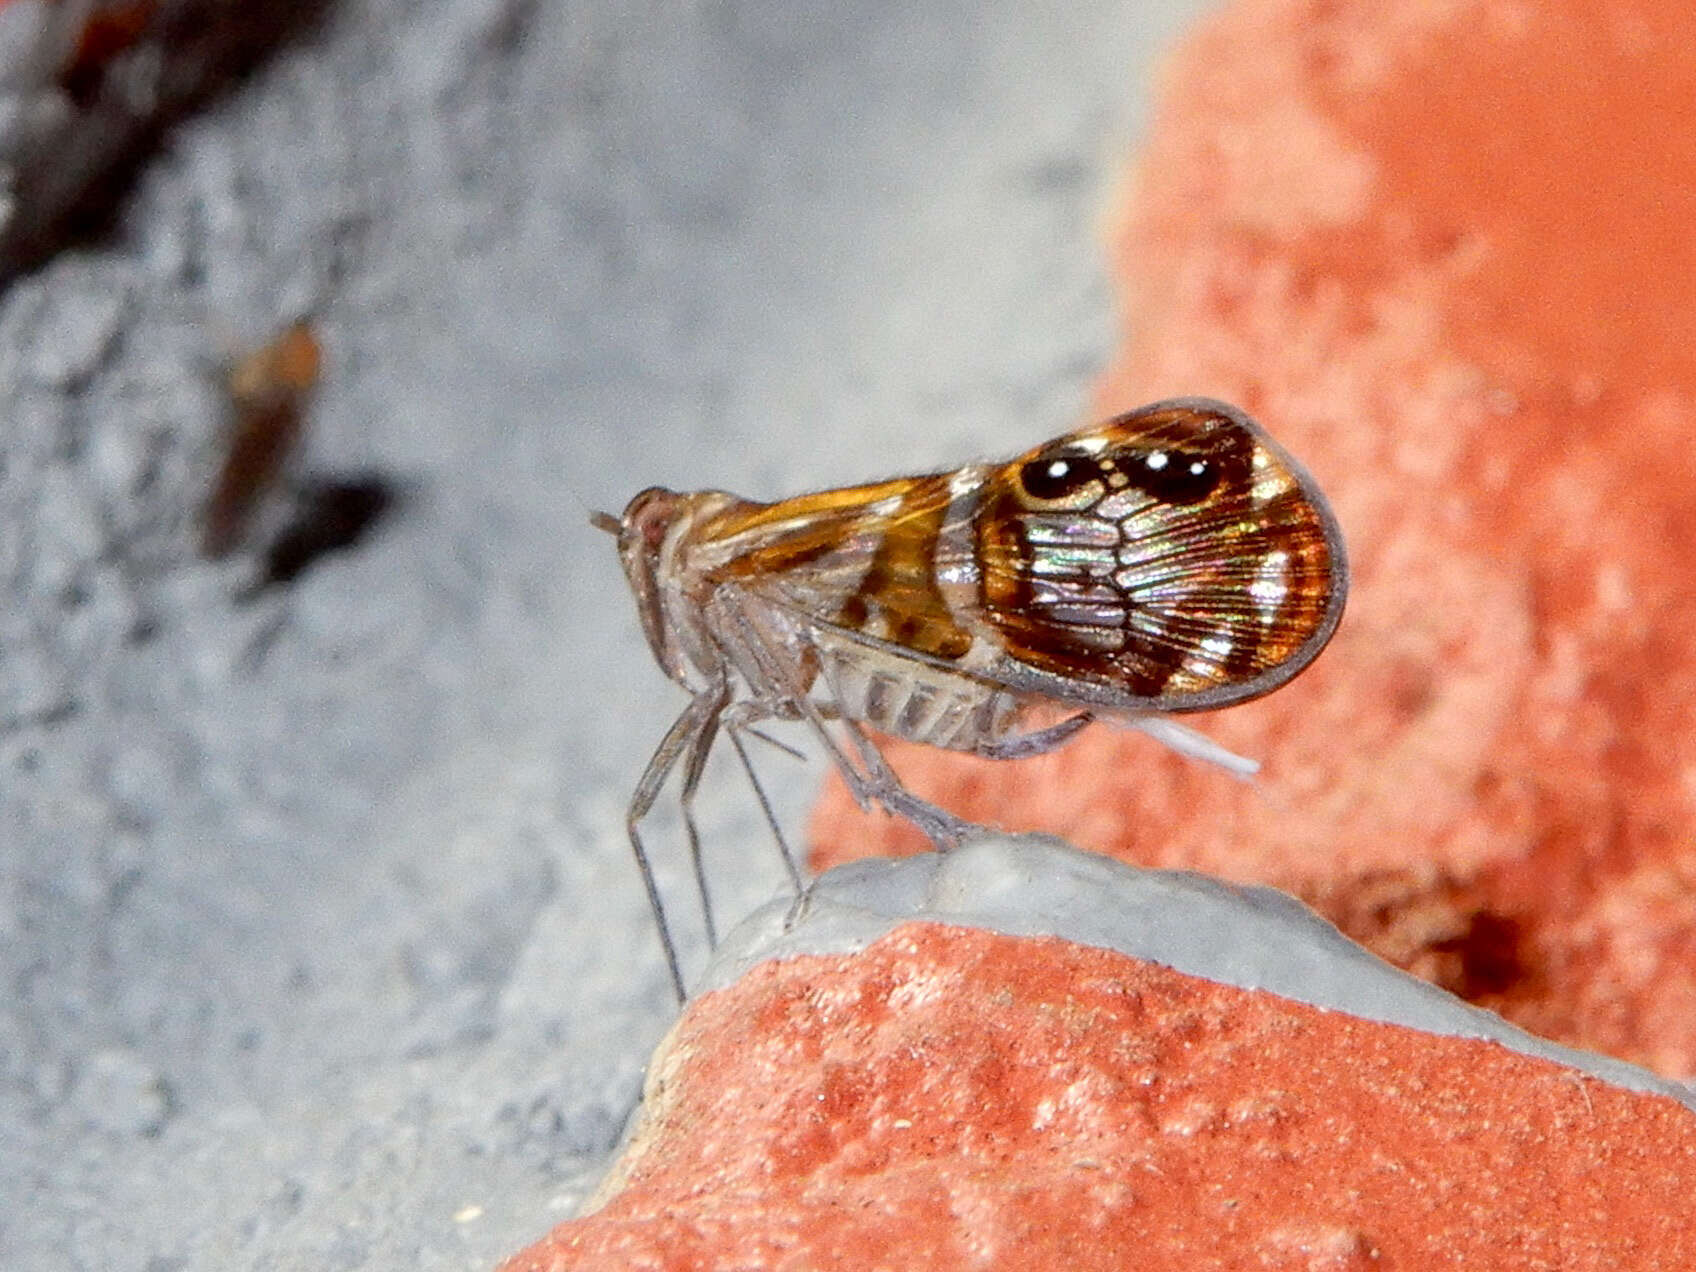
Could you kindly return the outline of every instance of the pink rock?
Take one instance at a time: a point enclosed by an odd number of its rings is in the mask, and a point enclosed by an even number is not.
[[[503,1272],[696,1267],[749,1268],[1313,1269],[1467,1267],[1661,1269],[1695,1266],[1696,1115],[1665,1096],[1629,1091],[1484,1041],[1439,1037],[1196,979],[1104,949],[932,924],[906,924],[858,955],[801,957],[765,964],[692,1005],[651,1066],[644,1120],[594,1210],[504,1264]]]
[[[1696,337],[1696,9],[1677,0],[1452,0],[1240,0],[1194,33],[1174,62],[1116,243],[1131,318],[1124,353],[1100,393],[1103,411],[1179,393],[1213,394],[1245,405],[1309,465],[1334,500],[1356,569],[1348,614],[1332,647],[1301,679],[1266,699],[1197,723],[1228,746],[1267,765],[1252,789],[1133,736],[1094,729],[1052,757],[1001,766],[921,748],[890,746],[893,763],[921,795],[991,825],[1046,830],[1130,861],[1197,868],[1292,889],[1380,953],[1543,1034],[1681,1075],[1696,1073]],[[813,823],[819,869],[866,852],[912,852],[924,843],[905,823],[860,814],[836,787]]]

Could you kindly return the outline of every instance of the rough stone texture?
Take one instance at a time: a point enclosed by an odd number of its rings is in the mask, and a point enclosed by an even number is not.
[[[266,51],[322,14],[326,0],[0,0],[0,282],[41,261],[67,241],[86,236],[91,224],[110,218],[113,195],[169,122],[214,91],[228,85]]]
[[[974,927],[1010,935],[1051,936],[1157,963],[1185,975],[1270,993],[1305,1004],[1430,1033],[1487,1040],[1633,1089],[1668,1095],[1696,1111],[1696,1088],[1611,1057],[1564,1047],[1512,1024],[1373,955],[1299,901],[1273,888],[1234,884],[1194,871],[1136,867],[1044,835],[984,833],[970,836],[948,853],[929,852],[899,859],[876,857],[847,864],[812,882],[803,900],[782,892],[741,922],[716,949],[694,992],[727,987],[764,961],[802,954],[844,954],[862,950],[898,926],[912,921]]]
[[[1669,1269],[1696,1261],[1696,1223],[1687,1188],[1696,1167],[1696,1116],[1666,1097],[1629,1092],[1483,1041],[1440,1038],[1196,979],[1106,949],[910,923],[855,956],[805,956],[762,964],[737,983],[695,1001],[650,1068],[644,1117],[596,1210],[503,1264],[503,1272],[702,1266],[767,1268],[880,1267],[1339,1269],[1470,1267]]]
[[[1197,4],[833,3],[477,0],[218,1],[252,21],[310,14],[258,69],[143,149],[93,232],[0,290],[0,1268],[34,1272],[487,1267],[573,1207],[598,1176],[674,1008],[622,827],[623,801],[679,698],[648,656],[608,542],[585,521],[650,483],[719,485],[762,497],[1005,449],[1078,413],[1111,343],[1113,316],[1096,222],[1140,116],[1148,63]],[[321,557],[290,582],[265,585],[262,541],[206,561],[200,525],[225,446],[230,366],[300,318],[310,321],[323,361],[294,459],[303,480],[381,475],[399,498],[356,546]],[[723,915],[751,909],[782,877],[760,842],[752,800],[714,764],[700,806]],[[662,811],[653,829],[663,885],[686,897],[682,838]],[[4,0],[0,14],[65,20],[89,0]],[[817,767],[772,785],[792,822],[812,793]]]
[[[1309,463],[1341,515],[1356,573],[1348,613],[1332,648],[1296,684],[1201,727],[1267,767],[1253,788],[1163,752],[1145,739],[1095,729],[1058,754],[1008,768],[898,745],[891,758],[917,791],[989,823],[1046,830],[1127,860],[1193,867],[1290,888],[1382,954],[1545,1035],[1683,1076],[1696,1072],[1696,596],[1696,306],[1696,130],[1696,13],[1679,2],[1243,0],[1198,29],[1177,55],[1114,242],[1131,318],[1125,352],[1100,391],[1102,410],[1178,393],[1208,393],[1242,402]],[[813,822],[819,867],[868,851],[910,852],[923,845],[909,826],[860,816],[834,788]]]

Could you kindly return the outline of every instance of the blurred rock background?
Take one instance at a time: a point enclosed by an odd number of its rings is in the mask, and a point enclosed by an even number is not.
[[[725,486],[758,497],[1011,451],[1085,417],[1117,330],[1100,222],[1141,125],[1152,65],[1199,4],[691,4],[549,5],[526,0],[332,0],[311,4],[0,2],[0,588],[0,1265],[43,1269],[480,1268],[538,1234],[582,1196],[616,1137],[673,1004],[621,827],[627,790],[681,698],[650,663],[608,544],[585,520],[648,484]],[[724,911],[745,910],[780,882],[747,797],[727,772],[702,801]],[[223,555],[202,551],[233,428],[259,417],[285,433]],[[231,375],[294,327],[313,352],[270,364],[273,399],[232,398]],[[656,821],[664,881],[690,916],[674,822]],[[775,780],[794,826],[820,775]]]

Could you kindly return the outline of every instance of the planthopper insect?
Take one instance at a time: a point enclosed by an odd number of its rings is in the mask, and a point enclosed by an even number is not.
[[[742,742],[761,719],[801,721],[818,737],[857,800],[908,817],[945,850],[973,827],[904,789],[863,726],[920,743],[1004,759],[1053,750],[1095,719],[1145,731],[1174,749],[1248,777],[1258,767],[1172,720],[1173,715],[1237,704],[1275,690],[1310,664],[1334,633],[1346,600],[1347,568],[1339,526],[1312,478],[1247,415],[1219,401],[1191,398],[1159,402],[1049,441],[1012,460],[757,503],[720,491],[642,490],[619,518],[597,513],[593,524],[614,534],[647,640],[660,666],[692,695],[639,778],[626,822],[678,996],[685,997],[683,977],[639,826],[679,764],[684,822],[710,940],[715,937],[691,803],[719,730],[731,739],[799,889],[800,879]]]

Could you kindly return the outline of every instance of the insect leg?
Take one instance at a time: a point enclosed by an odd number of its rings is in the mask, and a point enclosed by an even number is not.
[[[697,697],[696,703],[707,697],[710,701],[698,726],[687,741],[680,805],[691,864],[700,900],[709,947],[717,947],[717,933],[693,806],[695,797],[712,744],[716,737],[722,713],[731,698],[728,682],[721,677],[718,683]]]
[[[764,687],[794,710],[818,737],[862,810],[874,802],[914,823],[929,836],[940,851],[954,846],[973,826],[909,792],[862,729],[843,712],[835,688],[826,683],[836,701],[836,713],[866,771],[857,767],[830,731],[818,705],[811,700],[807,685],[799,680],[795,660],[786,660],[775,653],[759,623],[748,613],[739,593],[722,586],[715,594],[724,635],[733,640],[758,672]]]
[[[914,794],[906,788],[880,751],[856,721],[843,717],[841,723],[868,771],[863,777],[846,765],[846,756],[837,761],[851,786],[858,779],[869,798],[881,804],[890,812],[911,821],[928,836],[939,851],[946,851],[956,846],[977,825],[958,817]]]
[[[685,753],[705,731],[710,739],[720,700],[713,691],[695,696],[668,730],[648,762],[631,798],[626,817],[627,832],[656,924],[667,966],[679,1003],[686,1001],[687,995],[674,942],[649,857],[637,828],[651,809],[668,776]]]
[[[765,819],[777,845],[781,859],[797,894],[804,890],[803,881],[783,831],[748,755],[740,736],[744,730],[764,739],[765,735],[744,725],[728,722],[726,731],[754,791]]]
[[[758,622],[748,614],[740,595],[731,588],[722,586],[713,596],[714,608],[723,639],[737,648],[751,685],[760,696],[775,701],[792,710],[818,737],[845,780],[853,797],[863,810],[868,810],[871,797],[865,776],[856,770],[831,733],[816,704],[812,702],[795,666],[775,652]]]
[[[996,759],[1019,759],[1045,753],[1061,746],[1095,719],[1093,713],[1085,711],[1070,717],[1054,725],[1037,731],[1006,737],[979,745],[973,752],[980,756]]]
[[[740,731],[758,739],[798,761],[805,761],[806,757],[804,753],[763,731],[746,724],[739,725]]]

